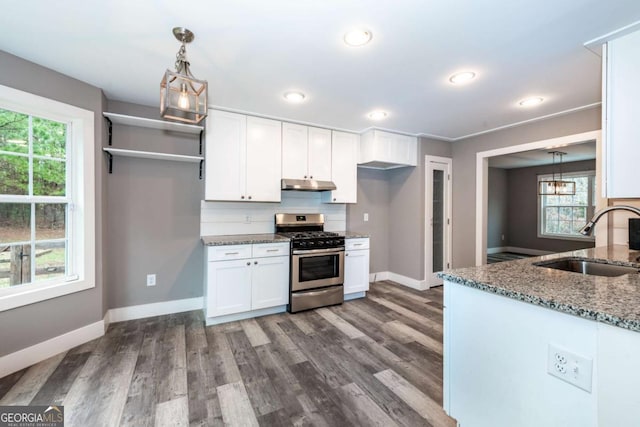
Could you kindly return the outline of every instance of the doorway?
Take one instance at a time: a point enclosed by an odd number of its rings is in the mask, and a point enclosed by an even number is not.
[[[425,277],[427,286],[430,287],[442,285],[442,279],[438,278],[436,274],[451,267],[452,252],[451,247],[452,235],[451,231],[452,189],[452,159],[443,157],[431,156],[425,156]]]

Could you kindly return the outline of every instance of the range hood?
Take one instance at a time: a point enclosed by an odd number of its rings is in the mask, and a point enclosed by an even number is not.
[[[305,180],[297,179],[281,179],[281,189],[284,190],[312,191],[331,191],[337,189],[336,185],[330,181],[322,181],[303,179]]]

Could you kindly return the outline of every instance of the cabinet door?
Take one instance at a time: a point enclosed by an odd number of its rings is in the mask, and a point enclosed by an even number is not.
[[[278,256],[280,257],[258,258],[254,258],[252,268],[252,285],[251,308],[253,310],[283,305],[288,304],[289,294],[289,256]]]
[[[356,203],[357,199],[357,168],[358,154],[359,136],[355,134],[333,131],[332,134],[332,156],[331,160],[332,166],[332,181],[336,184],[337,190],[327,193],[330,198],[329,202],[334,203]]]
[[[344,280],[344,291],[345,295],[351,293],[367,291],[369,288],[369,250],[354,250],[345,252],[345,267],[344,271],[345,275]]]
[[[289,123],[282,123],[282,178],[293,179],[308,179],[308,127]]]
[[[209,262],[207,273],[207,300],[206,304],[207,312],[207,317],[219,316],[249,311],[251,308],[251,263],[249,259],[241,260]]]
[[[308,133],[308,170],[310,179],[325,181],[330,181],[332,169],[331,158],[331,149],[332,145],[331,136],[331,131],[327,129],[315,128],[309,128]]]
[[[635,198],[640,197],[640,188],[637,183],[640,178],[640,171],[637,158],[638,144],[640,137],[640,126],[637,121],[640,116],[640,84],[637,79],[640,74],[640,30],[614,40],[608,43],[606,51],[606,81],[604,98],[606,104],[605,109],[606,113],[604,147],[605,154],[606,196],[610,198]]]
[[[266,202],[279,202],[281,198],[282,138],[281,122],[248,116],[247,121],[246,166],[246,200]]]
[[[207,118],[206,133],[205,162],[205,200],[219,200],[234,201],[241,200],[245,196],[246,142],[246,116],[238,114],[210,110]]]

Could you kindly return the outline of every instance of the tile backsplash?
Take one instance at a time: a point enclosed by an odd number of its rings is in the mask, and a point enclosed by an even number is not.
[[[201,212],[200,235],[228,235],[274,233],[274,217],[276,213],[323,213],[325,217],[325,231],[344,231],[346,227],[346,204],[332,204],[322,203],[321,193],[317,192],[283,191],[281,203],[229,202],[217,202],[201,201]]]

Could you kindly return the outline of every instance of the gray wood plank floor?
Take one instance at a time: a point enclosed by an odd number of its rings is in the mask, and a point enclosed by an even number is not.
[[[342,305],[294,314],[280,314],[205,328],[201,312],[191,312],[111,324],[105,336],[0,379],[0,404],[64,404],[66,426],[209,426],[222,425],[245,426],[455,426],[455,422],[442,411],[442,288],[417,291],[389,282],[373,283],[367,298],[346,302]]]

